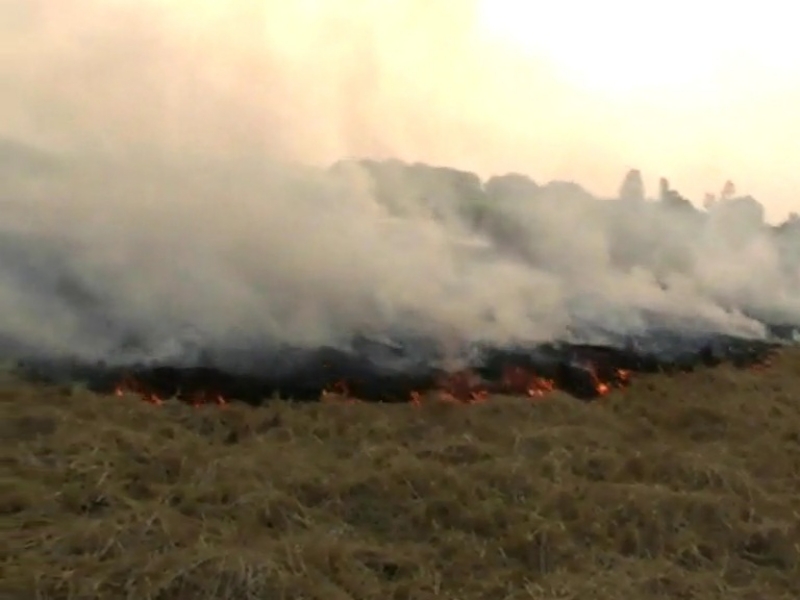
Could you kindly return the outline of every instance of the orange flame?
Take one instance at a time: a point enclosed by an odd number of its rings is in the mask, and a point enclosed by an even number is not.
[[[446,375],[439,378],[437,385],[440,400],[445,402],[466,403],[477,403],[486,400],[488,396],[488,391],[480,377],[475,373],[469,370],[461,370]]]
[[[115,388],[115,395],[119,398],[129,394],[140,396],[143,400],[151,404],[159,406],[163,404],[163,400],[155,393],[135,379],[127,376],[120,381]]]
[[[187,400],[193,407],[198,408],[205,405],[216,405],[220,407],[225,407],[228,403],[222,395],[203,391],[199,391],[192,394]]]
[[[488,382],[475,372],[467,369],[443,375],[435,383],[434,396],[441,402],[464,404],[484,403],[491,394],[520,395],[533,399],[543,398],[558,388],[556,380],[541,375],[532,370],[517,366],[507,366],[498,381]],[[610,378],[602,379],[594,365],[585,366],[598,396],[605,396],[613,390],[627,385],[630,381],[632,373],[624,369],[616,369]],[[134,395],[153,405],[160,405],[164,402],[156,392],[134,377],[124,376],[114,390],[116,396]],[[339,380],[321,391],[320,401],[339,404],[352,404],[358,401],[353,395],[347,381]],[[210,405],[225,407],[228,402],[223,396],[210,390],[199,390],[188,395],[178,392],[177,397],[195,407]],[[413,391],[407,400],[413,405],[419,406],[427,395],[420,391]]]
[[[151,404],[159,406],[163,404],[163,400],[156,392],[152,390],[144,383],[130,376],[126,376],[115,386],[114,395],[118,397],[123,397],[126,395],[134,395]],[[183,398],[187,403],[196,408],[206,405],[215,405],[221,408],[225,407],[229,402],[220,394],[207,391],[197,391],[188,396]],[[179,391],[178,397],[182,396]]]
[[[507,394],[513,394],[526,395],[531,398],[539,398],[556,389],[555,381],[540,376],[535,373],[517,366],[511,366],[504,369],[501,381],[501,392]]]

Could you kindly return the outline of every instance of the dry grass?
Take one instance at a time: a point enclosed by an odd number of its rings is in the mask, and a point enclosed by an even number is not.
[[[725,368],[676,377],[655,376],[638,380],[631,388],[591,405],[556,395],[542,402],[500,397],[475,406],[288,405],[196,409],[169,403],[159,409],[130,399],[96,397],[84,392],[30,387],[10,380],[0,384],[0,528],[0,598],[176,600],[229,599],[545,599],[797,599],[800,595],[800,352],[787,352],[765,373],[738,372]]]

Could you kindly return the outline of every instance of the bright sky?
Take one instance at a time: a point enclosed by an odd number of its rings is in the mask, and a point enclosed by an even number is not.
[[[796,15],[782,2],[734,3],[717,0],[674,0],[666,4],[651,4],[630,0],[605,0],[601,2],[569,0],[548,3],[514,0],[480,0],[477,17],[483,29],[513,50],[552,64],[567,79],[588,90],[622,99],[628,94],[669,92],[692,94],[692,87],[724,82],[727,77],[780,77],[800,74],[800,48],[792,19]]]
[[[797,9],[785,1],[676,0],[660,3],[625,0],[528,0],[12,0],[0,0],[0,83],[5,91],[0,98],[0,134],[64,144],[73,143],[106,151],[152,145],[181,151],[244,152],[259,148],[321,163],[347,155],[392,155],[477,170],[485,175],[520,170],[540,180],[571,178],[600,193],[614,193],[627,168],[640,167],[652,192],[660,175],[696,201],[731,178],[739,190],[757,196],[775,219],[800,208],[800,38],[794,33]]]
[[[562,0],[555,2],[508,0],[480,0],[478,12],[483,31],[494,43],[552,69],[565,85],[605,106],[609,119],[615,119],[620,145],[607,138],[599,144],[650,171],[657,168],[697,199],[703,189],[716,192],[713,181],[727,176],[739,183],[739,189],[758,195],[774,217],[800,207],[798,167],[800,163],[800,112],[795,108],[800,100],[800,38],[796,34],[796,10],[788,3],[771,1],[675,0],[668,3],[650,3],[633,0]],[[587,129],[587,138],[596,134]]]

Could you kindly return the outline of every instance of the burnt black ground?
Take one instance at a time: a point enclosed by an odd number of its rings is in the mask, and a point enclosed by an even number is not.
[[[201,361],[180,366],[175,364],[113,366],[68,360],[37,359],[18,362],[17,374],[36,383],[83,382],[93,391],[106,395],[122,387],[163,398],[176,397],[192,402],[200,398],[232,398],[258,406],[276,396],[302,401],[318,401],[322,391],[345,390],[351,395],[367,401],[404,403],[417,394],[435,389],[448,391],[464,401],[477,391],[510,395],[524,393],[530,388],[530,380],[516,376],[508,380],[509,369],[547,380],[550,385],[580,399],[592,399],[605,392],[601,388],[621,387],[631,374],[660,372],[674,373],[727,362],[737,367],[746,368],[766,361],[781,345],[776,341],[750,340],[725,336],[701,336],[695,339],[664,333],[637,342],[630,339],[616,347],[582,344],[548,344],[524,348],[484,348],[470,361],[460,364],[461,372],[447,371],[409,351],[384,365],[373,357],[374,346],[351,352],[330,348],[293,351],[288,358],[278,353],[253,354],[241,361]]]
[[[249,598],[376,599],[671,598],[698,599],[792,599],[800,597],[800,351],[784,351],[766,371],[737,370],[726,366],[683,374],[642,376],[597,403],[584,403],[558,393],[540,401],[498,396],[478,405],[273,404],[194,408],[172,401],[159,408],[130,398],[113,398],[65,387],[34,385],[9,377],[0,386],[0,598],[85,599],[245,599]]]

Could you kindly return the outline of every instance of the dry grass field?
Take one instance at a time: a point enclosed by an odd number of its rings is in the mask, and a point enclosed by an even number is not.
[[[157,407],[129,398],[99,397],[80,390],[27,385],[9,377],[0,384],[0,599],[245,600],[249,599],[370,600],[655,599],[796,600],[800,593],[800,352],[786,351],[763,373],[723,367],[683,375],[643,377],[596,403],[586,404],[556,393],[544,400],[497,398],[473,406],[272,403],[260,408],[237,406],[194,408],[173,401]]]

